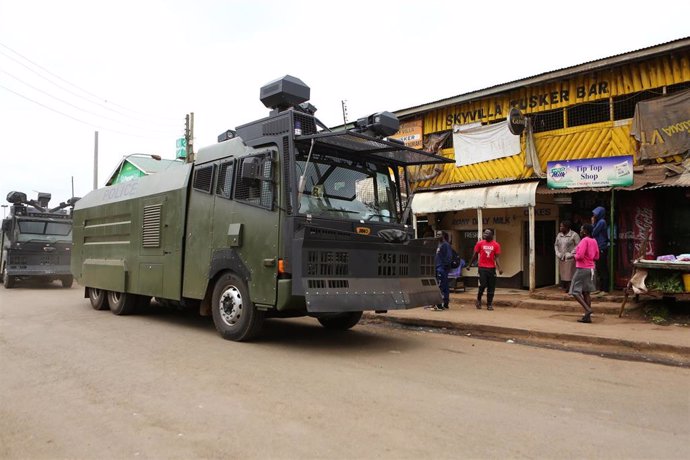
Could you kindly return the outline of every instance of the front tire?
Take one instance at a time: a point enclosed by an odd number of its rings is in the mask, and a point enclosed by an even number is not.
[[[223,275],[216,281],[213,292],[211,309],[214,323],[217,330],[224,339],[236,341],[247,341],[256,336],[262,327],[266,312],[258,310],[250,300],[246,285],[240,278],[233,274],[228,273]]]
[[[10,289],[14,287],[15,287],[15,278],[12,276],[8,275],[7,270],[8,269],[4,268],[3,273],[3,284],[6,289]]]
[[[96,288],[87,288],[90,302],[93,309],[101,311],[108,309],[108,304],[106,291],[101,290]]]
[[[349,312],[338,314],[318,317],[317,319],[325,328],[333,330],[340,330],[342,331],[350,329],[356,325],[361,319],[363,312],[359,311],[357,312]]]
[[[108,291],[107,297],[109,306],[112,313],[119,316],[122,315],[129,315],[135,312],[140,301],[138,296],[134,294],[116,292],[112,291]]]

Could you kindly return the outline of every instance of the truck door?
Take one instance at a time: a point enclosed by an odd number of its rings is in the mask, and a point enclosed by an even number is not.
[[[235,160],[229,159],[219,164],[213,216],[213,263],[222,263],[246,280],[251,299],[255,303],[267,305],[275,305],[276,299],[280,225],[280,214],[274,203],[278,202],[277,168],[274,163],[277,156],[274,150],[265,150],[254,155],[243,157]]]

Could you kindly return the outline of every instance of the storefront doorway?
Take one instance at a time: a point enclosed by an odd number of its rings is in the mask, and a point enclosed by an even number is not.
[[[556,273],[555,269],[556,265],[554,244],[557,231],[557,224],[555,220],[535,221],[535,287],[551,286],[556,284]],[[523,222],[523,276],[522,283],[525,288],[529,288],[529,222]]]

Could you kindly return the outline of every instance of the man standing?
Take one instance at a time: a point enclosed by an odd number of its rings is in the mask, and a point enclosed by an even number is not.
[[[474,249],[474,253],[471,261],[467,268],[469,270],[474,261],[478,259],[479,285],[477,297],[475,303],[476,309],[481,309],[481,301],[484,290],[487,289],[487,310],[494,310],[492,305],[494,296],[496,281],[496,268],[499,274],[503,273],[499,263],[499,257],[501,252],[501,248],[499,243],[493,240],[494,234],[492,230],[486,229],[483,233],[483,240],[478,241]]]
[[[600,251],[595,240],[591,236],[593,226],[590,224],[583,224],[581,231],[582,238],[575,251],[576,270],[571,283],[569,294],[572,295],[583,308],[585,312],[584,316],[577,321],[583,323],[591,323],[591,315],[592,313],[590,292],[594,290],[595,286],[594,280],[595,262],[600,255]]]
[[[605,292],[609,292],[609,278],[608,259],[609,237],[609,233],[607,224],[604,218],[606,211],[604,207],[596,207],[592,212],[592,222],[593,228],[590,236],[596,241],[599,249],[599,256],[596,263],[596,272],[598,280],[598,289]]]
[[[446,234],[442,231],[437,231],[436,236],[438,243],[435,258],[436,277],[441,293],[443,303],[435,306],[432,310],[440,311],[449,309],[449,293],[448,274],[451,266],[452,254],[452,249],[449,243],[448,243]]]

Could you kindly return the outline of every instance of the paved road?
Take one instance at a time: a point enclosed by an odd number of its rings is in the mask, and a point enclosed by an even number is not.
[[[366,324],[346,333],[332,334],[310,319],[269,321],[260,341],[243,344],[221,340],[209,319],[187,313],[160,309],[124,318],[92,310],[79,287],[64,289],[56,286],[40,289],[0,289],[0,458],[419,458],[502,457],[687,458],[690,435],[690,370],[644,363],[635,363],[456,336],[393,329]]]

